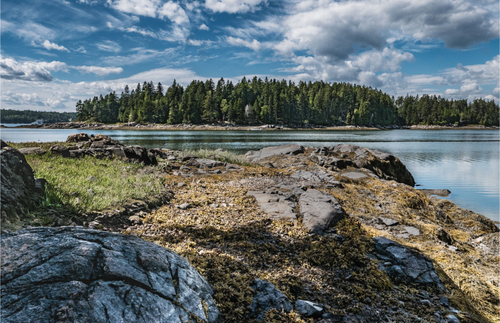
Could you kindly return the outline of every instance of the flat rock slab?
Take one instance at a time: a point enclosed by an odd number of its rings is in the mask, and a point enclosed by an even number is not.
[[[25,155],[32,155],[34,154],[39,155],[43,155],[48,151],[40,147],[32,147],[30,148],[20,148],[19,151],[20,152]]]
[[[251,151],[247,152],[246,156],[254,162],[256,162],[268,157],[279,155],[296,155],[304,152],[304,147],[299,145],[284,145],[282,146],[278,146],[266,147],[258,151]]]
[[[322,171],[306,171],[300,170],[293,173],[290,177],[292,178],[304,180],[314,182],[322,182],[339,187],[341,187],[342,186],[340,182],[336,181],[334,177],[326,172]]]
[[[259,206],[262,211],[269,215],[274,217],[279,218],[289,219],[295,222],[297,221],[297,215],[295,209],[295,205],[293,202],[285,200],[285,196],[281,196],[277,194],[268,194],[261,191],[248,191],[247,195],[255,197]]]
[[[303,225],[310,230],[316,232],[320,233],[334,226],[347,215],[346,214],[334,196],[325,192],[313,189],[310,189],[301,195],[299,200],[300,212],[303,217]]]
[[[405,283],[427,285],[434,285],[443,288],[437,273],[431,260],[418,252],[389,239],[380,236],[373,238],[375,245],[375,253],[379,261],[379,266],[395,283]]]
[[[392,219],[381,217],[379,217],[378,220],[379,223],[384,225],[387,226],[394,226],[399,224],[399,221],[394,220]]]
[[[59,228],[39,228],[19,231],[15,234],[4,234],[1,238],[1,262],[2,268],[1,279],[2,307],[0,311],[2,322],[128,322],[187,322],[191,314],[206,322],[217,322],[219,312],[212,298],[213,290],[202,276],[183,258],[171,251],[137,237],[86,229],[79,227],[61,227]]]
[[[342,174],[343,177],[346,177],[350,179],[359,179],[366,178],[369,176],[365,174],[360,172],[347,172]]]
[[[408,234],[415,236],[421,235],[420,234],[420,230],[414,227],[410,226],[404,226],[404,228]]]

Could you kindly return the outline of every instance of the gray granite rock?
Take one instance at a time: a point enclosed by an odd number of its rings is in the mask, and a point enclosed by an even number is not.
[[[323,171],[310,171],[298,170],[290,176],[292,178],[309,181],[314,182],[321,182],[325,183],[339,187],[341,187],[341,183],[335,180],[335,178],[331,175]]]
[[[312,317],[317,318],[322,316],[324,310],[322,306],[316,303],[310,301],[304,300],[297,300],[295,304],[295,307],[300,314],[307,318]]]
[[[2,223],[6,223],[3,221],[15,222],[25,215],[28,210],[38,204],[44,196],[44,184],[37,185],[32,169],[26,160],[23,154],[16,149],[6,145],[2,140],[2,148],[0,151],[0,157],[1,179],[0,184],[1,198],[0,202]]]
[[[431,260],[416,251],[384,237],[380,236],[373,238],[375,245],[375,249],[374,253],[379,260],[379,266],[395,283],[405,283],[425,285],[433,285],[443,288],[442,284]],[[390,262],[390,265],[383,265]]]
[[[334,226],[347,215],[346,214],[334,196],[325,192],[313,189],[309,189],[299,197],[300,214],[303,216],[303,225],[310,230],[319,233],[325,232],[323,231]]]
[[[381,217],[379,217],[378,220],[379,223],[384,225],[387,226],[392,226],[397,225],[400,223],[397,221],[392,219]]]
[[[40,147],[33,147],[29,148],[20,148],[19,151],[20,152],[25,155],[35,155],[33,154],[39,155],[43,155],[48,152],[44,149]]]
[[[275,308],[278,312],[285,311],[283,312],[288,313],[293,309],[292,305],[286,295],[285,295],[275,287],[272,283],[258,279],[256,279],[252,285],[253,290],[254,288],[255,293],[253,301],[250,306],[251,310],[251,317],[255,317],[258,321],[262,321],[265,315],[270,309]]]
[[[206,322],[217,322],[219,312],[212,298],[213,290],[203,277],[183,258],[171,251],[137,237],[92,230],[76,227],[61,227],[59,228],[39,228],[19,231],[15,234],[2,234],[1,239],[1,263],[2,267],[1,280],[2,305],[1,312],[2,322],[97,322],[187,322],[190,314]]]
[[[282,146],[278,146],[266,147],[258,151],[250,151],[245,154],[248,158],[254,162],[257,162],[265,158],[278,155],[296,155],[304,152],[304,147],[299,145],[284,145]]]

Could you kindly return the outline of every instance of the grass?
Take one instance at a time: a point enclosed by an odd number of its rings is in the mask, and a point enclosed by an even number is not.
[[[42,156],[28,155],[26,159],[33,169],[37,178],[43,178],[48,181],[45,206],[61,204],[65,205],[80,213],[100,211],[119,206],[129,201],[146,199],[151,196],[161,194],[164,190],[163,179],[158,177],[152,169],[139,164],[129,163],[116,159],[99,159],[92,157],[73,159],[47,154]]]
[[[180,152],[179,156],[182,157],[188,155],[193,155],[199,158],[213,159],[218,161],[230,163],[235,164],[249,166],[253,164],[243,156],[230,152],[226,151],[205,149],[193,150],[188,149]]]

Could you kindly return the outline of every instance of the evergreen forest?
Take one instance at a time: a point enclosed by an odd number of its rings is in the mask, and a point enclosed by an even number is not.
[[[37,120],[43,119],[44,123],[48,123],[67,122],[76,120],[76,113],[72,112],[50,112],[44,111],[22,110],[0,109],[0,119],[2,123],[18,123],[25,124],[32,123]]]
[[[404,125],[415,125],[419,124],[436,125],[459,124],[499,125],[499,106],[492,100],[477,99],[473,101],[446,99],[439,96],[408,96],[395,98],[374,88],[347,83],[305,82],[278,81],[254,77],[251,81],[244,78],[236,84],[222,78],[215,84],[212,79],[204,81],[194,80],[185,88],[175,82],[165,91],[161,83],[145,82],[131,90],[127,84],[119,97],[115,92],[76,103],[77,120],[107,123],[126,122],[179,124],[179,123],[208,124],[227,121],[236,124],[277,124],[301,126],[314,125],[330,126],[335,125],[363,125],[367,126]]]

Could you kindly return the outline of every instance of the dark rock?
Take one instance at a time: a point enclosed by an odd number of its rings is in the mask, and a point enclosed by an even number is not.
[[[73,134],[68,136],[66,140],[66,142],[70,143],[71,142],[85,142],[90,140],[90,138],[87,133],[76,133],[78,134]]]
[[[449,233],[444,230],[445,229],[440,228],[437,232],[437,234],[436,234],[438,239],[448,244],[453,244],[453,239]]]
[[[391,262],[391,266],[384,266],[379,260],[379,266],[395,283],[404,283],[439,286],[443,288],[437,273],[431,260],[418,252],[389,239],[380,236],[373,238],[375,245],[375,255],[383,262]]]
[[[341,169],[343,169],[347,167],[352,165],[352,163],[350,160],[337,158],[335,157],[329,157],[325,162],[326,165],[335,167]]]
[[[30,155],[34,154],[39,155],[44,155],[47,151],[44,149],[40,147],[34,147],[30,148],[20,148],[19,151],[20,152],[25,155]]]
[[[303,217],[303,225],[307,228],[314,232],[321,233],[325,230],[334,226],[347,215],[344,211],[336,199],[331,194],[313,189],[309,189],[299,197],[300,212]]]
[[[254,289],[255,293],[253,301],[250,306],[251,308],[251,317],[256,317],[257,321],[262,321],[265,315],[269,310],[274,308],[279,312],[283,311],[288,314],[293,308],[288,298],[271,283],[256,278],[252,285],[253,290]]]
[[[392,219],[381,217],[379,217],[378,220],[379,223],[388,226],[392,226],[397,225],[400,223],[397,221]]]
[[[0,138],[0,148],[3,149],[5,147],[10,147],[9,145],[2,140]]]
[[[450,323],[460,323],[460,322],[456,316],[452,314],[449,314],[447,317],[447,321],[445,322]]]
[[[183,162],[188,160],[190,159],[194,159],[198,158],[196,156],[191,154],[186,154],[188,155],[184,155],[181,159]]]
[[[64,157],[69,157],[70,155],[69,149],[67,147],[60,145],[55,145],[51,147],[50,146],[49,151],[55,154],[58,154]]]
[[[309,318],[310,317],[318,318],[322,316],[324,310],[322,306],[318,304],[309,301],[303,300],[297,300],[295,304],[295,307],[299,313],[305,317]]]
[[[414,178],[401,161],[397,157],[380,151],[347,144],[341,144],[334,147],[333,152],[338,157],[347,158],[351,159],[355,166],[359,168],[365,168],[371,170],[380,177],[389,180],[395,180],[401,183],[404,183],[413,187],[415,184]]]
[[[2,306],[1,310],[2,322],[130,322],[186,322],[191,314],[206,322],[216,322],[219,314],[218,310],[212,298],[213,290],[202,276],[183,258],[171,251],[136,237],[91,230],[78,227],[64,227],[62,228],[39,228],[19,231],[15,234],[2,235],[1,245],[2,265]]]
[[[1,183],[0,181],[1,201],[1,214],[2,224],[6,220],[11,222],[16,221],[25,215],[28,210],[40,202],[44,195],[44,187],[41,187],[41,184],[37,187],[32,169],[26,160],[23,154],[16,149],[5,145],[0,151]]]
[[[447,297],[443,296],[440,299],[441,304],[444,306],[449,307],[449,299]]]
[[[246,156],[255,163],[265,158],[278,155],[296,155],[304,152],[304,147],[299,145],[285,145],[281,146],[266,147],[258,151],[251,151],[247,152]]]

